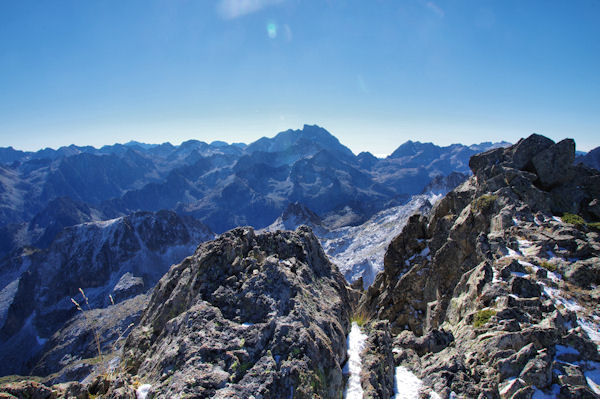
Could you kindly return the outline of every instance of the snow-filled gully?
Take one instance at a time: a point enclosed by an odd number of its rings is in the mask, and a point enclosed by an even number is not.
[[[348,360],[344,368],[344,374],[349,375],[343,397],[346,399],[362,399],[364,392],[362,388],[360,375],[362,368],[362,360],[360,356],[366,345],[367,335],[363,333],[357,323],[353,321],[347,340],[347,346]],[[392,399],[419,399],[419,392],[423,386],[422,381],[408,369],[402,366],[395,367],[394,382],[394,395]],[[429,399],[440,399],[438,395],[432,392]]]
[[[357,323],[353,321],[350,332],[347,338],[347,346],[348,360],[344,369],[344,373],[349,375],[349,376],[344,393],[344,398],[349,399],[362,399],[364,391],[362,390],[360,374],[362,369],[362,363],[360,355],[366,345],[367,335],[363,333]]]

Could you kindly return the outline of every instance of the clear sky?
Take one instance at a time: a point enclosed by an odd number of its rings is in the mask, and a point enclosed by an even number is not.
[[[248,142],[308,123],[324,126],[355,152],[389,153],[407,139],[445,144],[503,140],[514,141],[535,131],[555,139],[573,137],[582,151],[600,146],[600,0],[494,0],[366,0],[181,0],[72,0],[0,0],[0,145],[30,150],[71,144],[100,146],[133,139],[153,143],[169,141],[175,144],[187,139]]]

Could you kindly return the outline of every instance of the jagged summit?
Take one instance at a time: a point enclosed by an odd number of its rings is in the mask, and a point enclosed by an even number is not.
[[[511,147],[499,148],[471,157],[470,165],[475,175],[438,202],[429,215],[412,215],[403,232],[393,240],[384,257],[384,270],[360,300],[360,309],[375,318],[388,319],[395,335],[396,363],[411,369],[441,396],[519,398],[560,392],[560,397],[597,397],[600,311],[597,305],[600,294],[600,236],[594,227],[586,227],[583,218],[570,218],[565,212],[580,213],[588,222],[597,222],[600,172],[580,165],[573,165],[574,144],[569,138],[558,143],[534,134]],[[578,227],[565,221],[582,220]]]
[[[300,154],[314,154],[321,150],[325,149],[345,157],[353,157],[354,155],[351,150],[341,144],[338,139],[325,129],[316,125],[304,125],[301,130],[289,130],[279,133],[273,138],[264,137],[249,145],[244,149],[248,153],[257,151],[270,152],[288,151],[292,147]]]

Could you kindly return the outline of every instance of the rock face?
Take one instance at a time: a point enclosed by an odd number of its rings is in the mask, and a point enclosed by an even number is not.
[[[351,307],[347,285],[342,276],[326,257],[317,239],[307,227],[300,227],[294,232],[281,232],[256,235],[251,228],[239,228],[223,234],[217,240],[201,245],[195,254],[172,268],[157,284],[139,325],[128,337],[124,350],[124,364],[130,373],[136,374],[140,381],[151,383],[154,397],[188,396],[199,398],[259,397],[264,398],[340,398],[344,384],[341,365],[346,357],[345,333],[348,329]]]
[[[600,173],[583,165],[573,165],[574,147],[572,139],[555,143],[545,137],[533,135],[511,147],[495,149],[472,157],[470,163],[474,176],[439,201],[429,214],[412,216],[399,236],[392,241],[384,257],[384,272],[379,274],[360,301],[359,311],[374,318],[389,320],[395,339],[396,363],[408,367],[431,388],[445,398],[453,392],[460,398],[529,398],[537,390],[560,392],[561,397],[595,397],[593,381],[597,384],[598,355],[600,310],[597,305],[600,262],[600,242],[598,231],[583,224],[575,227],[552,215],[567,213],[579,214],[589,222],[599,221],[592,208],[600,196]]]

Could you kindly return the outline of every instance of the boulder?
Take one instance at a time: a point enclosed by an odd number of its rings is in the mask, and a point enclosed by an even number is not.
[[[513,146],[506,150],[511,156],[512,162],[517,169],[526,170],[532,170],[532,159],[541,152],[551,147],[555,144],[552,140],[541,135],[533,134],[526,138],[520,140]]]
[[[555,144],[536,154],[531,160],[535,171],[539,179],[539,183],[543,188],[548,189],[554,186],[572,179],[571,169],[575,156],[575,142],[571,139],[565,139]]]

